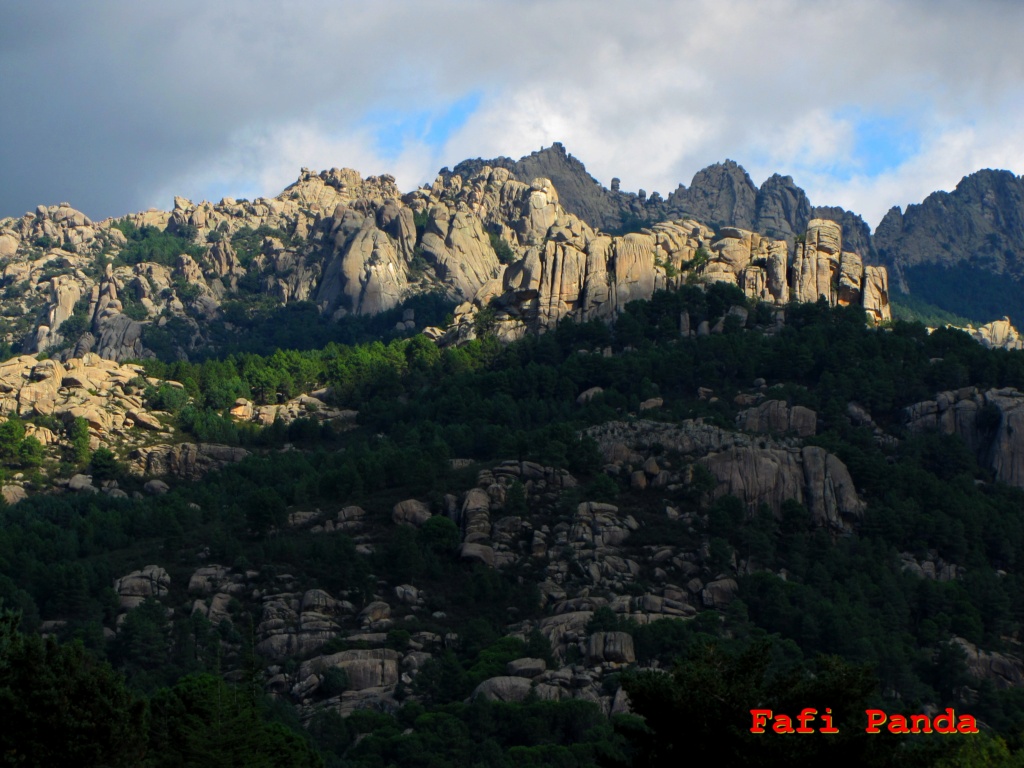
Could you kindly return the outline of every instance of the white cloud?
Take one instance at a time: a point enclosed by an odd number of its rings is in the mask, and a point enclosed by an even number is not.
[[[967,6],[948,0],[869,0],[821,3],[810,0],[703,0],[668,3],[646,0],[601,4],[579,0],[440,0],[432,3],[318,1],[288,4],[257,0],[212,3],[184,0],[173,8],[111,0],[83,10],[43,3],[9,17],[0,34],[0,77],[5,83],[5,121],[0,127],[0,213],[17,213],[37,203],[68,199],[96,216],[167,202],[173,193],[201,196],[212,189],[270,195],[295,178],[299,167],[352,166],[366,173],[390,172],[408,189],[467,156],[520,155],[561,140],[604,184],[619,175],[625,188],[669,191],[706,165],[729,157],[746,166],[757,184],[773,172],[792,175],[816,204],[838,204],[862,213],[872,225],[891,204],[907,205],[981,167],[1003,166],[1022,173],[1024,160],[1015,143],[1024,121],[1024,57],[1019,56],[1019,30],[1024,28],[1024,4],[985,0]],[[367,116],[440,110],[470,93],[480,93],[479,108],[440,148],[414,136],[397,158],[385,163]],[[898,120],[912,139],[890,166],[868,176],[852,114]]]

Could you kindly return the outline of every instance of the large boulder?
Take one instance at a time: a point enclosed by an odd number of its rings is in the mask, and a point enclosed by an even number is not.
[[[170,578],[166,570],[156,565],[150,565],[140,570],[132,572],[114,581],[114,591],[118,594],[120,608],[125,609],[133,608],[140,604],[148,597],[162,597],[168,594],[170,586]]]
[[[597,664],[608,662],[620,664],[634,663],[636,660],[633,639],[629,633],[623,632],[599,632],[589,635],[587,646],[587,655],[590,663]]]
[[[417,528],[423,525],[433,515],[427,505],[420,501],[415,499],[407,499],[396,504],[393,509],[392,516],[393,521],[398,524],[411,526]]]

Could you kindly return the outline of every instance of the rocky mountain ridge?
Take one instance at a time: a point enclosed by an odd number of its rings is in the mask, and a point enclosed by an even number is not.
[[[895,279],[895,291],[910,293],[944,309],[986,322],[1007,315],[1024,318],[1024,310],[1011,291],[999,292],[999,276],[1009,276],[1016,285],[1024,276],[1024,183],[1019,176],[1004,170],[980,170],[963,178],[952,192],[934,192],[919,204],[891,209],[873,231],[858,214],[835,206],[812,206],[805,192],[789,177],[775,174],[757,187],[743,168],[729,159],[696,172],[689,187],[682,185],[666,195],[622,192],[618,179],[612,179],[609,190],[586,172],[585,166],[558,143],[515,161],[505,157],[491,160],[469,160],[457,165],[451,173],[470,173],[486,165],[508,168],[515,177],[526,182],[537,176],[548,177],[561,192],[561,202],[568,211],[611,233],[680,218],[695,218],[706,224],[736,226],[786,240],[792,245],[814,218],[839,222],[846,249],[861,256],[865,263],[885,266]],[[964,286],[965,280],[970,283],[966,300],[953,286]],[[965,269],[953,276],[947,270],[960,265]],[[985,294],[997,294],[985,302]]]
[[[507,169],[484,167],[470,177],[442,173],[434,184],[402,196],[390,176],[363,178],[354,170],[303,171],[299,179],[274,199],[196,204],[178,197],[172,212],[150,211],[96,224],[64,203],[1,222],[8,325],[20,330],[23,352],[53,351],[64,358],[95,352],[114,361],[152,356],[145,334],[177,321],[174,341],[181,356],[205,345],[210,323],[223,322],[225,302],[286,304],[310,301],[324,316],[372,315],[395,307],[414,294],[435,291],[470,302],[460,315],[485,305],[495,293],[515,294],[504,306],[520,324],[506,335],[552,327],[563,317],[612,319],[625,303],[690,279],[727,281],[739,285],[750,297],[781,305],[791,299],[863,304],[877,322],[888,318],[888,287],[884,269],[866,266],[858,254],[844,250],[840,224],[810,219],[806,242],[797,243],[791,265],[789,243],[734,226],[715,231],[692,218],[663,222],[636,234],[607,235],[564,209],[550,179],[518,182]],[[8,331],[8,342],[17,343],[17,332]]]
[[[390,176],[364,178],[351,169],[301,173],[297,181],[274,198],[195,203],[176,197],[172,212],[152,210],[98,223],[64,203],[0,221],[0,252],[4,290],[0,302],[6,341],[23,352],[49,352],[65,359],[93,352],[112,360],[136,359],[170,351],[152,339],[162,332],[174,354],[185,357],[209,345],[213,326],[230,336],[233,324],[225,305],[251,314],[253,308],[309,302],[326,318],[378,314],[420,293],[439,292],[464,305],[458,314],[464,327],[450,338],[463,339],[475,312],[497,298],[506,338],[552,326],[562,317],[611,319],[625,302],[696,279],[733,281],[751,297],[777,304],[826,296],[830,303],[863,303],[876,322],[889,318],[888,269],[895,269],[901,290],[912,290],[907,275],[920,268],[948,268],[961,255],[979,247],[992,258],[971,257],[984,275],[987,264],[1015,279],[1015,252],[1023,246],[1020,179],[1007,172],[982,171],[964,180],[953,194],[937,193],[920,205],[887,214],[874,238],[861,218],[840,208],[813,207],[791,178],[774,175],[758,188],[733,160],[707,167],[665,197],[603,188],[560,143],[520,159],[466,160],[451,171],[444,168],[433,185],[403,195]],[[403,332],[417,329],[415,318],[403,318]],[[944,238],[941,258],[933,243]]]
[[[731,159],[697,171],[688,188],[682,184],[665,196],[640,190],[636,193],[621,191],[619,178],[612,179],[610,190],[588,174],[583,163],[567,152],[562,143],[557,143],[515,161],[505,157],[462,161],[451,171],[443,168],[441,175],[472,175],[485,166],[506,168],[519,180],[526,182],[538,177],[548,178],[559,191],[566,210],[605,232],[616,233],[673,219],[693,218],[710,225],[731,226],[751,230],[793,243],[806,229],[811,219],[822,218],[839,222],[848,249],[870,262],[874,256],[869,227],[860,216],[837,207],[815,207],[790,176],[773,175],[758,188],[744,169]]]

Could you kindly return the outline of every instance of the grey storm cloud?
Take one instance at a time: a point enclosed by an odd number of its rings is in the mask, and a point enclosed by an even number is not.
[[[1024,5],[996,0],[966,4],[942,0],[812,2],[805,0],[595,3],[582,0],[439,0],[433,3],[220,1],[167,3],[7,3],[0,28],[0,217],[65,200],[96,218],[169,203],[171,195],[274,194],[296,176],[299,167],[350,166],[367,173],[392,172],[406,189],[467,156],[519,155],[560,140],[603,182],[618,174],[626,187],[669,190],[703,166],[730,156],[746,166],[757,183],[775,171],[792,174],[818,204],[839,204],[862,211],[872,224],[889,205],[910,203],[982,166],[1024,169],[1024,148],[1016,141],[1024,124],[1024,61],[1017,49]],[[475,110],[439,140],[413,134],[398,149],[382,147],[379,128],[405,115],[442,110],[473,93]],[[901,126],[898,152],[872,122]],[[886,158],[877,168],[864,159],[871,151]]]

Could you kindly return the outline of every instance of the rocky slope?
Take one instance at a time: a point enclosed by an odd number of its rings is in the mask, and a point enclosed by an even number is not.
[[[1020,261],[1020,254],[1024,253],[1024,181],[1008,171],[982,170],[965,177],[952,192],[934,192],[918,205],[909,205],[905,213],[895,206],[886,215],[875,232],[875,243],[881,257],[892,268],[902,287],[906,286],[906,269],[922,265],[946,267],[965,260],[987,270],[1019,280],[1024,274],[1024,262]]]
[[[477,685],[471,697],[490,701],[561,700],[578,699],[597,703],[608,715],[629,710],[616,676],[639,659],[631,633],[589,626],[599,610],[641,626],[659,621],[691,618],[708,609],[723,610],[738,597],[740,577],[764,571],[753,557],[736,557],[724,567],[711,556],[704,518],[652,500],[692,486],[698,466],[710,474],[709,499],[732,493],[750,510],[767,507],[777,515],[785,499],[804,503],[816,528],[848,536],[865,511],[845,463],[824,449],[802,443],[816,432],[817,416],[811,409],[789,406],[757,386],[739,396],[751,406],[738,414],[736,429],[725,429],[695,420],[671,423],[637,419],[609,422],[587,430],[600,446],[605,473],[629,479],[632,506],[647,498],[647,512],[632,514],[617,505],[584,500],[568,511],[556,509],[559,494],[579,487],[568,471],[512,459],[478,471],[473,485],[453,490],[433,502],[405,498],[387,509],[343,505],[292,514],[289,527],[317,536],[352,535],[360,555],[371,555],[401,528],[420,530],[436,517],[447,518],[459,532],[458,556],[464,562],[506,573],[527,574],[539,584],[543,613],[537,620],[519,621],[509,612],[508,635],[524,639],[538,632],[550,649],[549,659],[519,657]],[[169,593],[186,591],[190,611],[217,625],[239,621],[238,602],[256,607],[255,651],[269,663],[263,681],[268,692],[299,707],[304,719],[329,708],[346,715],[359,708],[394,711],[424,668],[460,642],[458,625],[445,634],[430,631],[400,632],[428,616],[441,626],[450,621],[425,585],[378,580],[372,595],[356,589],[333,594],[321,588],[301,588],[294,576],[208,563],[196,569],[176,586],[165,569],[155,565],[124,575],[113,583],[122,614],[148,597],[170,603]],[[938,427],[962,433],[970,442],[977,430],[976,413],[988,401],[1016,420],[1020,393],[973,391],[940,395],[938,403],[921,403],[906,411],[910,430]],[[958,637],[968,655],[969,675],[1002,688],[1024,684],[1024,667],[1015,656],[986,652]],[[964,568],[933,553],[919,557],[904,551],[901,569],[921,580],[948,581],[963,578]],[[1019,446],[1012,453],[1007,481],[1021,486]],[[655,545],[643,533],[652,526],[672,532]],[[510,500],[514,485],[524,492],[525,508],[513,509]],[[344,691],[331,686],[332,669],[344,672]],[[851,403],[851,418],[871,419]],[[785,581],[787,573],[767,573]],[[999,434],[1024,434],[1008,428]]]
[[[952,192],[934,192],[918,205],[909,205],[905,212],[893,207],[877,227],[874,240],[881,262],[888,266],[900,291],[910,293],[951,312],[985,322],[1006,315],[1018,323],[1024,315],[1024,303],[1020,298],[1020,282],[1024,277],[1024,180],[1008,171],[982,170],[963,178]]]
[[[641,232],[618,236],[603,235],[560,208],[556,192],[541,179],[532,184],[532,209],[548,225],[542,241],[534,228],[518,241],[526,256],[503,271],[501,278],[484,285],[473,299],[455,309],[456,334],[463,339],[475,332],[477,314],[485,308],[496,310],[497,332],[500,338],[512,339],[552,328],[565,316],[580,321],[613,318],[630,301],[650,298],[655,290],[675,288],[689,281],[714,281],[735,284],[750,298],[780,306],[791,300],[810,302],[823,298],[831,305],[862,305],[875,323],[890,319],[887,275],[884,268],[864,265],[860,256],[843,249],[840,225],[827,220],[812,220],[791,261],[786,241],[769,239],[747,230],[727,226],[717,233],[692,219],[659,223]]]
[[[520,325],[506,335],[551,327],[563,317],[611,319],[626,302],[693,280],[724,280],[741,286],[749,296],[781,305],[791,298],[863,304],[877,322],[889,318],[885,270],[864,266],[862,257],[844,248],[840,224],[809,219],[805,242],[798,243],[791,264],[789,243],[739,227],[722,227],[717,233],[694,218],[667,220],[635,234],[608,236],[564,208],[555,184],[543,176],[521,183],[508,168],[482,166],[471,175],[442,174],[433,185],[402,195],[389,176],[362,178],[355,170],[303,171],[299,179],[274,199],[193,203],[178,197],[172,212],[151,211],[97,224],[64,204],[1,221],[8,340],[27,352],[48,352],[64,359],[93,352],[115,361],[151,356],[146,335],[166,327],[180,357],[205,346],[213,323],[228,331],[223,305],[310,302],[330,318],[381,313],[417,293],[440,290],[454,299],[473,300],[459,313],[464,316],[499,294],[504,308]],[[754,213],[791,236],[790,218],[805,219],[811,211],[804,198],[789,193],[789,181],[774,176],[756,196],[743,184],[721,193],[701,192],[696,207],[704,220],[733,215],[745,224]],[[705,176],[738,178],[738,165],[709,168]]]
[[[813,206],[791,177],[776,174],[757,187],[743,168],[729,159],[696,172],[689,187],[682,185],[666,195],[623,192],[614,178],[609,190],[588,174],[583,164],[558,143],[515,161],[508,158],[464,161],[451,173],[469,175],[486,166],[508,168],[517,179],[527,182],[539,176],[551,179],[566,210],[607,232],[619,232],[680,218],[694,218],[706,224],[744,228],[794,243],[815,217],[839,223],[845,248],[861,256],[865,263],[885,265],[896,280],[895,288],[947,310],[987,322],[1008,314],[1014,319],[1024,315],[1024,304],[1017,299],[1015,286],[1024,276],[1024,181],[1009,171],[981,170],[964,178],[952,192],[936,192],[904,211],[893,207],[874,232],[860,216],[839,207]],[[947,271],[956,266],[964,268],[955,275]],[[1001,277],[1011,277],[1009,285]]]
[[[46,351],[63,359],[95,352],[106,359],[125,360],[152,356],[158,334],[170,338],[171,353],[184,357],[210,343],[214,324],[222,336],[233,331],[225,304],[247,308],[310,302],[325,316],[370,315],[395,307],[417,293],[441,291],[453,300],[485,305],[492,295],[521,294],[504,308],[523,312],[527,327],[547,327],[563,315],[610,318],[621,303],[694,277],[734,281],[752,296],[812,300],[823,294],[832,302],[867,301],[875,319],[885,319],[888,285],[875,265],[881,260],[897,277],[897,287],[941,306],[966,301],[964,315],[987,319],[1024,312],[1012,288],[1024,269],[1024,187],[1010,172],[982,171],[965,178],[953,193],[937,193],[905,212],[890,210],[873,238],[862,218],[840,208],[814,207],[790,177],[774,175],[757,188],[743,168],[731,161],[707,167],[666,196],[603,188],[561,144],[519,159],[471,160],[442,171],[433,185],[403,195],[390,176],[363,178],[354,170],[302,171],[298,180],[275,198],[196,203],[176,197],[172,211],[149,211],[98,223],[64,203],[0,221],[0,263],[3,267],[2,328],[7,343],[23,353]],[[839,260],[819,275],[818,256],[838,244]],[[805,237],[827,231],[823,247],[808,258]],[[169,249],[156,256],[151,238],[163,234]],[[943,278],[953,266],[965,269],[952,280]],[[715,257],[707,264],[696,254],[702,249]]]
[[[731,159],[697,171],[688,188],[681,184],[666,196],[641,190],[635,193],[621,191],[619,178],[612,179],[610,190],[588,174],[582,162],[568,153],[562,144],[557,142],[516,161],[506,157],[463,161],[450,172],[442,169],[442,175],[472,176],[486,166],[506,168],[520,181],[528,182],[538,177],[548,178],[559,191],[562,204],[568,212],[607,232],[617,232],[679,218],[692,218],[717,226],[732,226],[752,230],[793,243],[814,217],[838,221],[849,250],[871,261],[873,253],[869,227],[860,216],[837,207],[813,207],[802,189],[788,176],[773,175],[758,188],[744,169]]]
[[[560,494],[579,485],[569,472],[526,461],[508,460],[477,473],[475,485],[448,493],[438,505],[405,498],[388,511],[351,506],[293,514],[289,526],[318,536],[351,535],[365,555],[384,545],[398,527],[420,529],[436,516],[445,517],[458,527],[460,560],[509,573],[532,573],[539,584],[545,614],[539,620],[516,623],[511,613],[510,635],[523,638],[537,630],[550,646],[553,667],[542,659],[522,658],[509,662],[501,674],[482,681],[471,696],[494,701],[522,701],[533,694],[547,700],[581,699],[597,703],[608,713],[625,712],[628,706],[612,676],[638,661],[630,633],[619,631],[586,631],[596,610],[603,608],[638,624],[693,617],[701,610],[726,607],[738,594],[736,575],[758,569],[752,561],[733,562],[728,574],[716,572],[697,529],[702,522],[663,503],[657,516],[679,530],[676,544],[636,545],[631,540],[646,524],[612,504],[583,500],[565,517],[554,510]],[[326,707],[348,714],[356,708],[394,709],[426,663],[460,641],[456,630],[446,635],[418,631],[396,648],[394,630],[429,613],[433,598],[421,584],[378,582],[376,594],[332,594],[322,589],[297,590],[292,575],[273,576],[209,563],[192,572],[187,588],[192,610],[216,624],[238,620],[231,602],[244,601],[260,607],[254,649],[270,663],[264,678],[267,690],[299,706],[306,715]],[[736,493],[753,508],[763,502],[777,510],[783,498],[803,499],[820,528],[847,531],[863,510],[843,462],[820,448],[804,447],[790,428],[789,408],[779,401],[765,400],[740,419],[755,435],[689,421],[676,425],[644,420],[611,422],[591,430],[606,460],[605,472],[633,477],[632,488],[641,496],[679,489],[690,482],[693,460],[700,460],[720,482],[711,494]],[[122,613],[149,597],[166,599],[171,577],[160,566],[149,566],[114,581]],[[328,672],[343,669],[348,687],[339,694],[329,689]],[[804,408],[794,421],[805,434],[813,434],[815,414]],[[527,513],[509,507],[511,487],[524,490]],[[732,480],[757,465],[756,480],[743,491]],[[657,442],[681,458],[654,457],[647,446]],[[432,619],[444,623],[447,616],[435,612]]]

